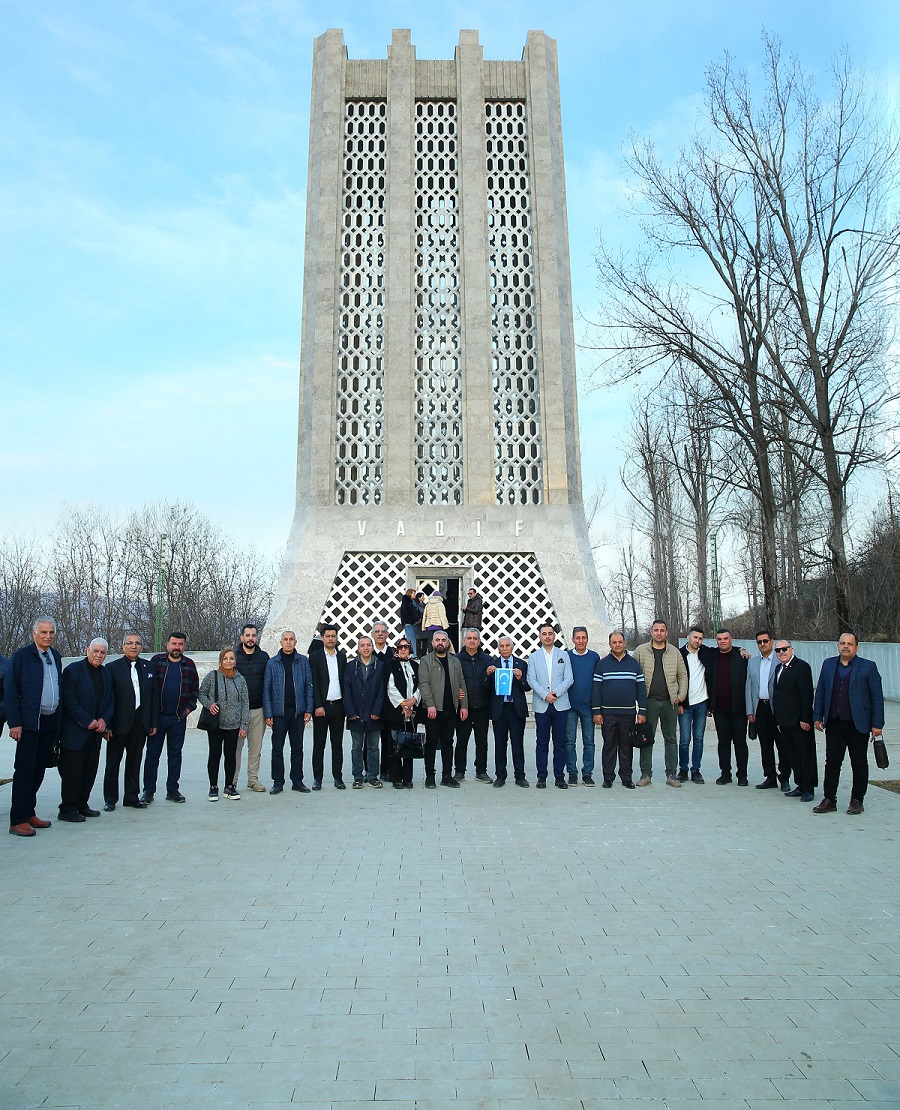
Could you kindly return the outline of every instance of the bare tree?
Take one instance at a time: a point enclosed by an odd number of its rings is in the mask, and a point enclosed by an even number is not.
[[[28,640],[33,623],[43,612],[44,607],[42,589],[45,573],[40,546],[35,538],[8,532],[0,542],[0,654],[9,655]]]
[[[611,298],[608,315],[615,339],[601,345],[615,358],[618,375],[656,369],[666,373],[688,364],[705,377],[715,392],[719,410],[749,456],[765,557],[760,566],[767,622],[779,627],[783,616],[783,583],[778,580],[779,517],[783,499],[772,464],[786,446],[802,469],[825,490],[828,509],[827,550],[839,627],[846,627],[851,613],[846,548],[848,488],[858,469],[884,459],[886,438],[881,433],[886,404],[894,395],[885,357],[891,335],[888,318],[900,249],[898,226],[886,207],[897,189],[897,137],[882,124],[845,58],[836,63],[832,100],[820,105],[797,61],[783,61],[778,43],[767,38],[765,95],[755,103],[747,77],[733,72],[729,59],[707,71],[706,122],[671,167],[663,165],[650,142],[635,142],[628,159],[644,204],[648,251],[628,262],[601,249],[598,270]],[[704,271],[700,286],[665,273],[659,260],[682,260],[694,255]]]

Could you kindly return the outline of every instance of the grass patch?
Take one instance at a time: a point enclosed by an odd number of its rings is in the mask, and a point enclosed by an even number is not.
[[[876,786],[896,793],[900,793],[900,779],[886,780],[870,780],[870,785]]]

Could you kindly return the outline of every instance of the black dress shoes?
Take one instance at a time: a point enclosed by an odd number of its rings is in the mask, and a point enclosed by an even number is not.
[[[64,813],[60,812],[58,815],[58,820],[71,823],[83,823],[86,819],[83,814],[76,812],[70,812]]]
[[[283,790],[283,784],[273,784],[269,791],[270,795],[275,795],[280,794]]]
[[[786,792],[785,795],[787,797],[794,798],[802,796],[802,792],[797,786],[794,789]]]
[[[529,783],[525,777],[520,777],[515,780],[517,786],[523,788],[529,788]]]
[[[769,789],[773,789],[777,788],[778,784],[776,780],[771,778],[766,778],[761,783],[757,784],[755,788],[759,790]]]
[[[300,781],[292,784],[292,791],[303,793],[310,793],[310,788],[306,786],[304,782]],[[321,783],[317,788],[321,790]],[[313,789],[318,789],[314,786]]]
[[[135,801],[126,800],[122,803],[124,807],[139,809],[144,809],[148,808],[148,803],[139,799]]]
[[[180,803],[184,803],[187,799],[177,790],[173,791],[168,791],[166,796],[167,800]]]
[[[93,809],[89,807],[86,807],[78,811],[83,817],[88,818],[96,817],[100,816],[100,811]]]
[[[154,792],[144,791],[140,799],[145,805],[149,806],[153,801],[155,796]]]

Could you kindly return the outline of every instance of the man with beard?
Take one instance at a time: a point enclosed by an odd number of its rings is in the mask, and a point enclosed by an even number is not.
[[[156,684],[155,695],[158,705],[158,725],[156,733],[148,738],[144,766],[144,792],[141,800],[148,804],[152,803],[156,792],[158,767],[164,743],[166,745],[168,766],[166,800],[182,803],[186,800],[179,790],[187,717],[196,708],[199,690],[199,677],[193,660],[184,655],[186,636],[182,631],[172,631],[167,639],[165,652],[154,655],[150,661]]]
[[[459,720],[464,721],[468,718],[468,704],[462,668],[456,656],[450,653],[450,639],[445,631],[436,631],[432,638],[432,651],[421,661],[419,669],[419,686],[421,693],[421,702],[427,709],[425,762],[426,766],[426,788],[435,789],[435,760],[437,747],[441,749],[442,767],[442,786],[458,788],[460,783],[453,777],[453,743],[458,714]]]
[[[516,785],[522,788],[530,787],[525,775],[524,734],[528,710],[526,693],[530,688],[527,681],[527,662],[513,655],[513,645],[510,636],[501,636],[498,642],[499,658],[491,660],[486,672],[486,681],[490,698],[489,709],[495,740],[495,788],[503,788],[508,774],[507,742],[510,746]],[[495,676],[495,672],[504,670],[512,673],[508,683],[502,683]]]
[[[239,644],[235,651],[236,669],[243,676],[247,686],[249,703],[249,723],[247,731],[247,788],[256,792],[265,792],[265,786],[258,781],[265,727],[265,717],[262,704],[263,687],[266,665],[270,658],[267,652],[260,648],[258,628],[252,624],[247,624],[242,627]],[[237,788],[242,756],[243,740],[239,737],[237,743],[234,787]]]

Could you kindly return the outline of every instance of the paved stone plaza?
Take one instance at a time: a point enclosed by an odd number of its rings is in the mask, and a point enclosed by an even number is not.
[[[773,791],[715,787],[714,748],[703,757],[709,785],[667,789],[659,766],[652,789],[498,790],[468,780],[460,790],[412,791],[244,794],[238,803],[206,803],[204,736],[188,734],[183,806],[159,799],[147,813],[120,809],[78,827],[59,824],[31,840],[3,837],[0,1105],[17,1110],[33,1107],[340,1106],[375,1102],[386,1107],[593,1108],[624,1102],[731,1109],[780,1102],[837,1107],[868,1100],[900,1106],[900,900],[897,887],[900,796],[872,788],[862,818],[845,816],[850,776],[845,768],[837,816],[812,817],[810,807]],[[55,818],[59,778],[50,772],[38,813]],[[9,773],[11,745],[4,736],[0,773]]]

